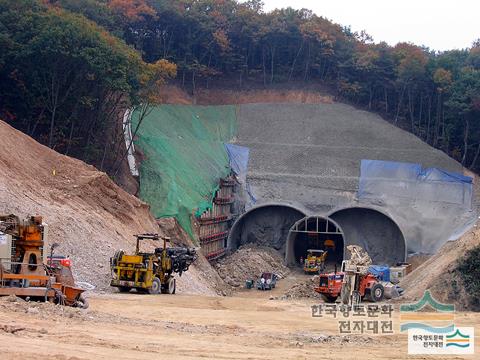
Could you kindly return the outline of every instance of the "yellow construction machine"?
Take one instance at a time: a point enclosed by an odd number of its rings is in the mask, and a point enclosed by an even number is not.
[[[307,256],[304,262],[304,270],[305,274],[317,274],[325,270],[325,263],[327,256],[328,252],[323,250],[313,249],[307,249]]]
[[[128,255],[122,250],[117,251],[110,261],[111,263],[112,280],[110,286],[118,288],[120,292],[129,292],[132,288],[141,293],[156,294],[161,293],[174,294],[176,290],[176,280],[173,273],[179,273],[180,277],[197,258],[196,250],[192,248],[174,247],[167,247],[167,243],[170,239],[166,237],[163,238],[163,247],[155,249],[153,253],[140,252],[140,241],[147,240],[157,241],[160,239],[158,234],[141,234],[136,236],[136,249],[134,255]]]

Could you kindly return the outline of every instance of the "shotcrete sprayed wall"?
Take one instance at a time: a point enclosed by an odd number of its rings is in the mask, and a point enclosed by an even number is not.
[[[243,244],[252,243],[272,247],[284,253],[286,241],[289,231],[295,222],[304,217],[305,215],[302,211],[294,207],[288,205],[274,204],[270,204],[254,208],[241,216],[234,224],[230,232],[228,240],[228,250],[234,250]]]
[[[459,200],[457,196],[440,196],[435,192],[433,196],[425,197],[429,192],[424,181],[418,181],[418,186],[411,187],[410,196],[406,197],[399,190],[405,184],[396,173],[389,181],[390,186],[366,188],[374,192],[358,197],[361,161],[365,159],[420,164],[424,168],[438,168],[452,172],[463,173],[463,166],[444,153],[423,142],[417,137],[392,125],[378,116],[343,104],[249,104],[239,106],[237,113],[238,131],[236,143],[250,149],[249,169],[247,179],[258,203],[297,203],[310,215],[327,216],[341,209],[360,207],[379,211],[357,210],[341,212],[332,217],[344,228],[346,242],[364,244],[376,262],[392,263],[404,260],[407,246],[409,252],[434,252],[449,239],[454,239],[476,219],[475,212],[464,205],[468,202]],[[454,195],[454,182],[437,182],[442,194]],[[248,231],[248,224],[255,224],[255,219],[251,217],[242,227],[245,234],[249,234],[249,241],[254,241],[255,231]],[[284,223],[281,231],[286,232]],[[376,185],[378,179],[373,179]],[[280,246],[279,239],[276,246]]]
[[[406,245],[404,237],[400,229],[392,219],[378,211],[366,208],[350,208],[334,212],[330,217],[343,229],[345,246],[353,244],[362,246],[368,252],[374,263],[379,264],[383,264],[394,265],[398,262],[404,262],[406,255]]]

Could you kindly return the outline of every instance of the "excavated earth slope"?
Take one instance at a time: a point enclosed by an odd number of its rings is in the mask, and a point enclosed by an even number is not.
[[[112,182],[105,173],[100,172],[83,162],[60,154],[40,144],[31,138],[0,121],[0,213],[16,214],[22,217],[30,215],[41,215],[48,226],[48,244],[56,242],[61,245],[57,250],[58,254],[71,255],[76,280],[91,283],[99,290],[107,289],[110,276],[109,259],[117,249],[133,250],[135,245],[133,234],[145,232],[159,232],[159,228],[150,213],[148,205],[123,190]],[[180,291],[213,294],[215,290],[208,282],[214,283],[218,276],[204,259],[199,259],[199,268],[194,267],[178,280]],[[171,227],[163,230],[175,240],[177,235]],[[205,279],[205,276],[213,277],[212,281]]]
[[[454,303],[458,310],[472,309],[471,301],[473,297],[478,297],[480,294],[470,294],[466,292],[465,288],[460,275],[456,269],[460,260],[463,259],[468,251],[480,246],[480,223],[478,223],[458,240],[448,242],[433,256],[426,261],[405,277],[405,279],[399,285],[405,289],[404,297],[400,298],[402,302],[419,300],[422,297],[425,290],[429,289],[432,293],[435,299],[443,303]]]

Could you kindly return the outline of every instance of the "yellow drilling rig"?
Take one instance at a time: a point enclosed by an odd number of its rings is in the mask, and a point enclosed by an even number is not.
[[[132,288],[141,293],[156,294],[161,293],[174,294],[176,290],[176,280],[173,273],[179,273],[180,277],[198,257],[194,248],[174,247],[167,247],[167,243],[170,239],[166,237],[163,238],[163,247],[154,249],[156,250],[152,253],[140,251],[140,242],[144,240],[160,241],[158,234],[141,234],[136,236],[136,249],[134,255],[128,255],[122,250],[116,251],[110,261],[111,265],[112,280],[110,286],[118,288],[120,292],[129,292]]]

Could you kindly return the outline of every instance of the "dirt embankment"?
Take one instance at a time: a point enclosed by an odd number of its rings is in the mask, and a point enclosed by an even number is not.
[[[161,96],[162,102],[168,104],[187,105],[191,104],[202,105],[225,105],[240,104],[263,103],[292,103],[315,104],[334,103],[333,97],[325,92],[318,89],[302,88],[278,88],[265,89],[263,88],[254,88],[246,90],[197,88],[194,96],[189,94],[176,85],[167,85],[162,88]]]
[[[41,215],[48,226],[48,243],[60,243],[57,253],[71,256],[76,280],[91,283],[99,290],[107,290],[110,277],[109,259],[117,249],[133,250],[135,245],[133,234],[148,232],[159,232],[158,225],[150,213],[148,205],[123,190],[112,182],[107,175],[80,161],[60,154],[44,146],[22,133],[14,129],[4,122],[0,120],[0,213],[13,213],[23,217],[30,215]],[[201,258],[198,267],[194,266],[178,282],[180,291],[215,294],[215,284],[221,281],[207,262]],[[180,235],[174,225],[164,226],[160,230],[174,239]]]
[[[435,298],[439,301],[445,303],[455,303],[457,310],[471,309],[470,298],[479,294],[470,294],[466,293],[464,286],[457,270],[458,261],[463,258],[468,251],[476,247],[480,246],[480,223],[477,223],[474,227],[459,239],[455,241],[451,241],[445,244],[437,253],[415,269],[401,282],[400,286],[405,289],[404,296],[400,299],[417,300],[422,297],[425,290],[430,289]]]

